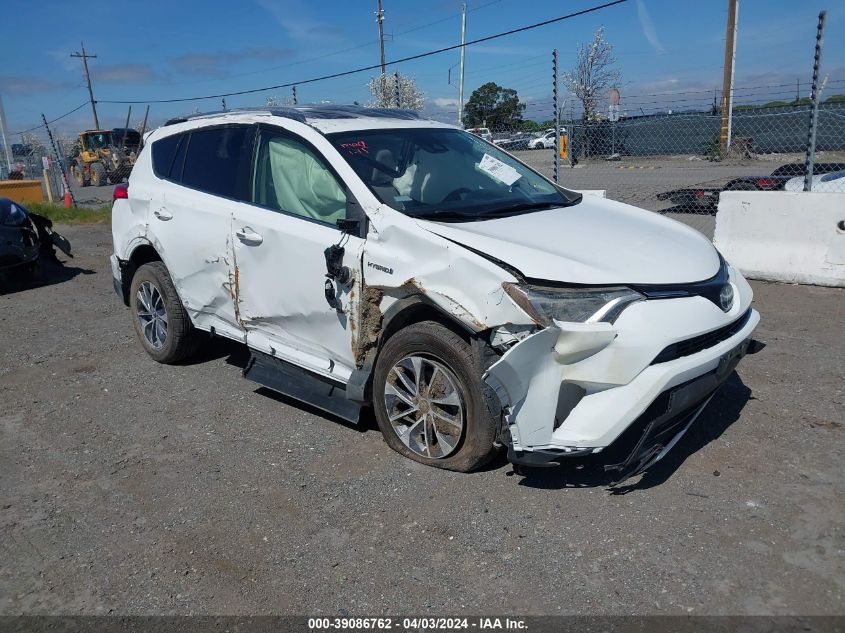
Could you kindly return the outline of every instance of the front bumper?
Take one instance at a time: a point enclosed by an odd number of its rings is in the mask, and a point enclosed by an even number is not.
[[[759,321],[759,314],[750,307],[750,289],[741,279],[738,305],[727,315],[702,297],[646,301],[627,309],[613,325],[605,323],[568,324],[559,322],[518,342],[485,373],[484,380],[494,389],[503,405],[508,433],[503,434],[511,462],[537,465],[600,452],[626,436],[630,450],[616,466],[617,477],[624,478],[645,468],[673,445],[749,349],[751,335]]]

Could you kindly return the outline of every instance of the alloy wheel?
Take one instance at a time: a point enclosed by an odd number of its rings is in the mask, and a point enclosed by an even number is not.
[[[137,294],[137,314],[142,327],[143,334],[148,343],[155,349],[161,349],[167,341],[168,317],[162,296],[157,287],[147,280],[140,284]]]
[[[408,448],[421,456],[437,459],[445,458],[455,451],[461,439],[465,426],[463,397],[459,387],[460,383],[451,371],[438,361],[421,355],[409,355],[397,362],[388,374],[384,392],[384,402],[388,418],[395,433]]]

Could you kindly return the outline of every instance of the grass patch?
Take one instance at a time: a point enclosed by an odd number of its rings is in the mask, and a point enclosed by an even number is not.
[[[78,208],[76,207],[66,208],[62,205],[42,202],[43,203],[25,203],[26,208],[33,213],[39,214],[51,219],[54,223],[75,225],[80,224],[106,224],[111,222],[111,206],[105,206],[94,208]]]

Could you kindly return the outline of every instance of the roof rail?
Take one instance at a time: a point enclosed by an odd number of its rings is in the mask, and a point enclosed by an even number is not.
[[[259,113],[288,118],[304,123],[306,118],[303,114],[294,108],[284,107],[245,107],[191,114],[169,119],[163,124],[166,126],[198,119],[229,114],[252,113]]]

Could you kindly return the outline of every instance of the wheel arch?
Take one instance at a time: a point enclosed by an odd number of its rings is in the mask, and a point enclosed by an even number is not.
[[[377,360],[386,342],[399,331],[413,324],[425,321],[437,322],[452,331],[473,346],[484,342],[480,332],[474,330],[453,315],[447,312],[424,295],[415,294],[396,301],[384,312],[377,344],[366,357],[360,367],[353,371],[348,381],[346,389],[347,398],[359,402],[372,403],[372,382]]]
[[[125,305],[129,306],[129,293],[133,277],[138,268],[143,265],[151,262],[163,260],[153,245],[147,242],[142,242],[134,247],[127,260],[120,260],[121,270],[121,282],[122,298]]]

